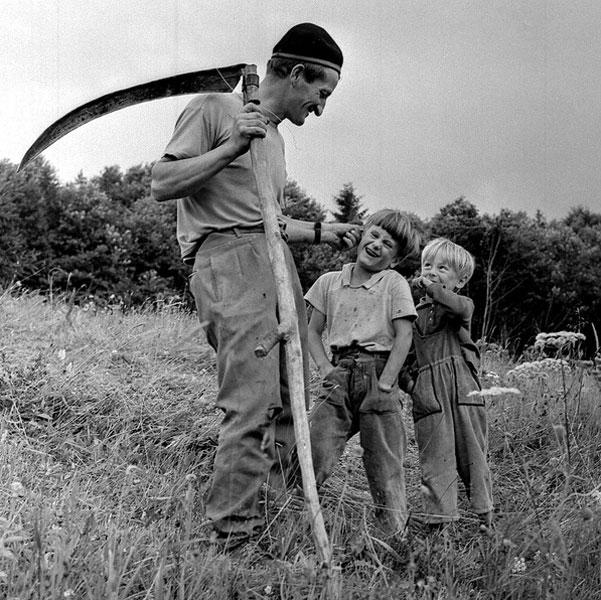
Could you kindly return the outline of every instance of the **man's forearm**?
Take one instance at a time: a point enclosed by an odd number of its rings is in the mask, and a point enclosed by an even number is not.
[[[316,222],[310,221],[304,221],[284,216],[280,218],[286,225],[286,232],[288,237],[288,241],[292,243],[327,243],[336,246],[350,248],[357,244],[360,234],[360,227],[354,224],[340,223],[330,223],[320,222],[316,228]]]
[[[162,201],[185,197],[198,191],[213,177],[232,162],[237,156],[233,148],[226,144],[202,155],[190,158],[175,160],[164,158],[155,164],[152,171],[151,194],[155,200]]]

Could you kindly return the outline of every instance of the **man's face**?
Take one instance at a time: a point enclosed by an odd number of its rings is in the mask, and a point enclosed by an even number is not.
[[[303,76],[302,70],[297,73],[293,72],[291,76],[292,89],[289,99],[286,118],[296,125],[300,126],[304,124],[305,120],[310,113],[320,116],[324,111],[327,99],[332,94],[338,83],[339,79],[339,75],[334,69],[326,68],[324,77],[315,80],[311,83],[308,83]]]

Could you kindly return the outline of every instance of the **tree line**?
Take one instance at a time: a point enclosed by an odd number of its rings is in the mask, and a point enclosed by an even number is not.
[[[124,171],[116,165],[105,167],[100,174],[89,179],[80,174],[72,183],[60,184],[55,169],[41,157],[20,172],[7,160],[0,161],[0,287],[18,286],[48,294],[70,294],[75,303],[93,299],[97,306],[118,304],[123,308],[176,300],[192,307],[187,287],[189,268],[181,263],[175,232],[176,210],[175,202],[157,203],[149,197],[152,164],[137,165]],[[437,235],[447,237],[467,248],[476,258],[477,268],[465,291],[477,305],[473,323],[474,337],[501,344],[517,354],[539,333],[566,329],[585,333],[593,347],[601,319],[601,215],[581,207],[573,207],[565,218],[549,220],[539,211],[534,217],[502,208],[497,215],[483,214],[463,196],[448,203],[428,220],[410,215],[425,240]],[[351,183],[346,183],[333,199],[336,210],[330,213],[316,200],[308,196],[295,181],[287,182],[284,213],[305,220],[362,223],[370,211]],[[304,290],[322,273],[337,268],[353,256],[322,245],[299,244],[291,246]],[[419,267],[419,257],[410,257],[395,268],[410,279]]]

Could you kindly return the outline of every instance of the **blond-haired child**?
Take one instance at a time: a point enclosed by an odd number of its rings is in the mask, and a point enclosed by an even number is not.
[[[491,525],[493,505],[491,477],[487,459],[488,434],[484,402],[481,397],[469,393],[482,389],[478,380],[479,352],[470,335],[471,320],[474,308],[472,300],[458,293],[471,278],[475,267],[474,258],[467,250],[445,238],[438,238],[428,243],[422,251],[420,276],[416,283],[425,293],[417,307],[418,317],[413,324],[414,366],[415,380],[408,386],[413,402],[413,414],[421,468],[424,511],[423,520],[430,525],[458,520],[458,478],[464,483],[472,509],[486,527]]]

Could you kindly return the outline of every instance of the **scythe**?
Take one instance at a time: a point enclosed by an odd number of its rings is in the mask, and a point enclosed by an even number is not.
[[[320,562],[331,571],[331,550],[318,499],[310,449],[309,429],[305,403],[301,342],[294,304],[290,274],[285,263],[283,241],[278,224],[275,200],[268,184],[268,168],[262,138],[251,141],[250,153],[259,194],[270,259],[275,278],[280,319],[278,330],[272,333],[255,351],[258,356],[267,353],[279,343],[284,343],[294,427],[303,484],[303,489],[317,551]],[[153,81],[108,94],[74,109],[49,126],[36,140],[25,154],[18,168],[20,170],[52,144],[70,132],[92,120],[115,111],[147,101],[179,95],[210,92],[232,92],[243,76],[243,90],[246,102],[254,100],[259,84],[259,79],[255,65],[238,64],[231,66],[182,74]]]

